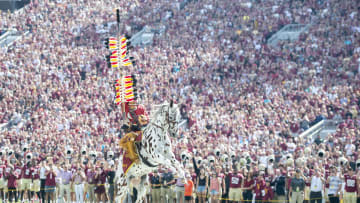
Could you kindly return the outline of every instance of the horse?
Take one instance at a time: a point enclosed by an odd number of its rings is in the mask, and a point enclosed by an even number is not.
[[[152,115],[152,118],[147,126],[142,129],[143,133],[140,147],[137,144],[137,152],[138,152],[140,161],[137,163],[133,163],[125,175],[123,168],[123,156],[120,156],[119,163],[115,178],[118,189],[116,199],[115,197],[116,202],[121,202],[129,191],[130,179],[131,177],[140,178],[140,184],[134,187],[138,190],[138,194],[136,203],[140,203],[146,194],[146,191],[144,186],[146,181],[148,181],[147,175],[160,165],[172,169],[178,173],[179,177],[185,177],[184,170],[181,164],[175,158],[172,148],[170,139],[168,135],[175,137],[178,133],[178,124],[180,120],[180,112],[176,104],[166,102],[158,106]]]

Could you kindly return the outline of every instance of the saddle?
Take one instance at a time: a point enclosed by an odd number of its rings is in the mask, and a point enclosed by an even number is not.
[[[137,160],[138,158],[137,151],[136,153],[136,148],[134,142],[141,142],[142,137],[142,133],[141,130],[139,134],[139,132],[130,132],[125,135],[120,141],[119,144],[121,148],[125,149],[124,158],[128,158],[133,162]]]
[[[141,142],[142,138],[142,131],[137,131],[139,132],[131,132],[125,135],[125,136],[120,142],[120,146],[129,149],[124,151],[126,152],[123,155],[123,161],[122,165],[124,173],[126,174],[127,172],[132,166],[136,161],[140,159],[144,164],[150,167],[155,167],[158,165],[154,165],[149,162],[147,158],[146,158],[140,153],[142,146]],[[135,139],[132,142],[131,139]],[[135,136],[136,133],[136,138]]]

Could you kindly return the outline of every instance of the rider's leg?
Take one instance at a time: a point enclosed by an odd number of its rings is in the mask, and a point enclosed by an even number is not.
[[[129,156],[132,161],[135,161],[139,159],[137,154],[136,151],[135,145],[133,141],[130,141],[126,143],[127,151],[128,149]]]
[[[139,160],[138,159],[138,155],[137,155],[135,146],[134,142],[137,136],[137,134],[133,132],[129,132],[131,133],[128,133],[121,139],[119,143],[120,147],[124,149],[124,150],[128,152],[129,158],[133,161]]]

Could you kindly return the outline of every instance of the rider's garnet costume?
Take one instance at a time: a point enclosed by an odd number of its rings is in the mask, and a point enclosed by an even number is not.
[[[124,103],[122,110],[126,119],[127,123],[127,124],[124,125],[127,133],[120,141],[120,147],[124,149],[128,154],[129,158],[133,161],[137,161],[139,158],[136,152],[135,144],[134,143],[137,137],[140,136],[141,132],[141,127],[145,126],[148,122],[149,119],[144,107],[142,105],[138,105],[135,101],[130,101],[132,102],[128,102]]]

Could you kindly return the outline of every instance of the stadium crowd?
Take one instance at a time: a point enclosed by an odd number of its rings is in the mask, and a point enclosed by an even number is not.
[[[35,0],[20,13],[0,13],[0,29],[13,28],[30,33],[9,47],[0,49],[0,109],[1,137],[0,190],[2,199],[49,199],[69,202],[100,201],[112,200],[117,188],[114,179],[120,153],[118,139],[122,134],[122,112],[113,104],[114,94],[112,83],[120,74],[107,66],[104,57],[107,53],[102,41],[104,34],[98,31],[100,26],[116,19],[114,8],[121,7],[121,32],[133,34],[145,25],[154,26],[161,23],[167,27],[165,33],[157,35],[152,46],[135,48],[130,52],[138,62],[132,72],[138,74],[139,102],[150,111],[152,106],[174,98],[181,106],[182,115],[189,125],[175,138],[171,138],[176,155],[186,169],[186,180],[181,179],[173,172],[161,167],[150,175],[147,200],[154,202],[167,201],[187,202],[211,200],[210,202],[250,200],[264,202],[272,200],[296,202],[322,200],[350,203],[360,201],[360,90],[360,29],[359,6],[356,0],[318,0],[300,1],[290,0],[268,1],[259,0],[249,1],[226,0],[222,1],[203,0],[185,1],[68,1]],[[297,41],[281,41],[276,48],[266,45],[269,37],[288,23],[313,24]],[[330,120],[339,123],[336,132],[327,136],[324,140],[319,137],[314,140],[298,135],[322,120]],[[128,196],[136,197],[136,190]]]

